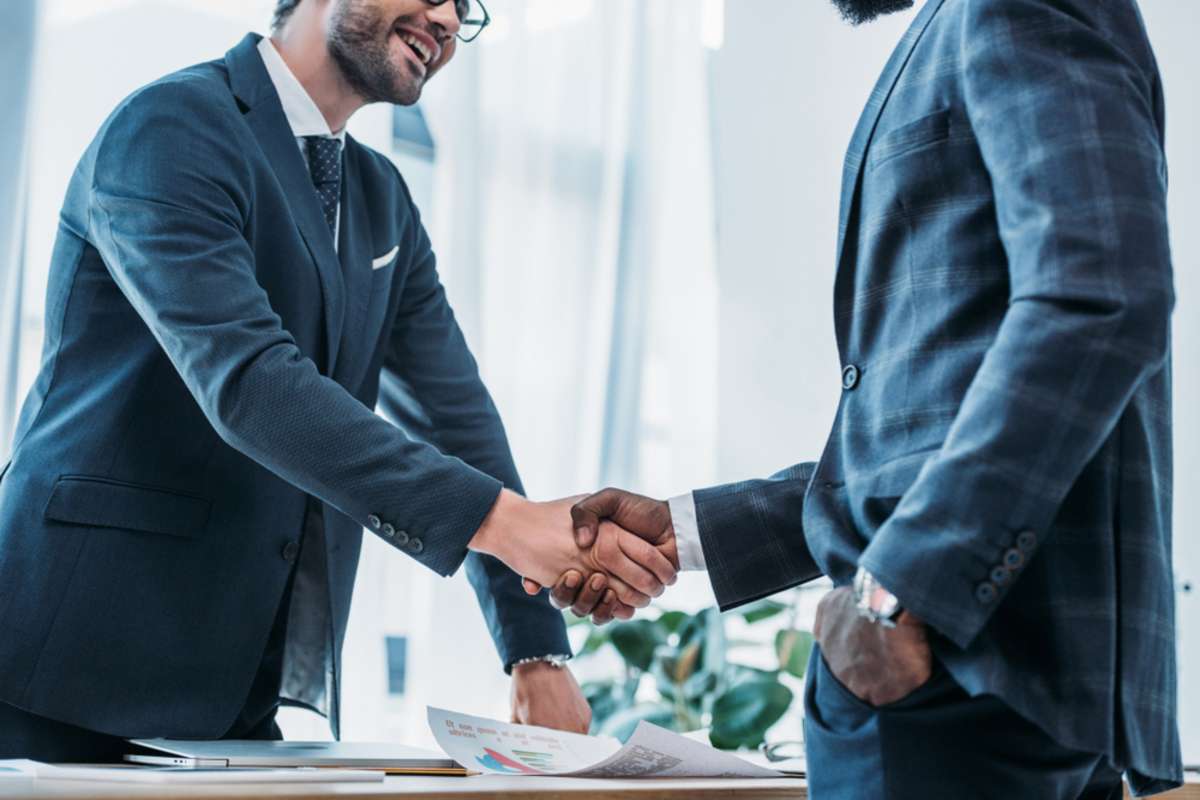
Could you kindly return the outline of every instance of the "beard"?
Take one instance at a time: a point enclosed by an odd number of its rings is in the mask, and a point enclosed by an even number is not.
[[[831,0],[846,21],[853,25],[859,25],[873,20],[880,16],[910,8],[916,0]]]
[[[396,22],[385,19],[381,11],[368,0],[341,0],[332,12],[327,40],[329,52],[351,89],[368,103],[385,102],[400,105],[413,105],[420,99],[424,78],[407,59],[402,65],[395,65],[391,51],[391,39]]]

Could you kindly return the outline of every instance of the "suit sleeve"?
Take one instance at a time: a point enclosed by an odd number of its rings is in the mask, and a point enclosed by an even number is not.
[[[1166,220],[1166,170],[1156,107],[1157,73],[1132,1],[967,0],[961,34],[962,74],[967,112],[992,182],[999,231],[1007,258],[1011,291],[1009,308],[939,452],[925,467],[859,561],[909,608],[961,647],[969,645],[1019,578],[1019,567],[1042,544],[1069,489],[1115,427],[1138,385],[1167,362],[1173,292]],[[990,573],[1002,564],[1017,565],[1011,579],[990,582]]]
[[[501,481],[507,488],[524,493],[502,422],[454,315],[437,274],[435,257],[415,205],[409,200],[413,234],[412,258],[384,363],[386,371],[381,393],[381,407],[384,412],[446,453]],[[519,576],[495,558],[471,552],[466,559],[467,572],[506,671],[519,659],[555,654],[571,654],[562,614],[550,605],[545,592],[533,597],[525,593]]]
[[[802,523],[804,498],[815,467],[815,463],[801,463],[765,479],[746,481],[693,492],[704,559],[720,609],[724,611],[819,577],[823,574],[807,546]]]
[[[256,278],[255,257],[243,232],[249,218],[251,170],[238,146],[240,117],[228,98],[194,80],[151,85],[118,109],[97,139],[87,232],[117,284],[152,333],[221,439],[294,485],[328,503],[366,527],[372,513],[423,540],[423,551],[409,554],[442,576],[455,572],[467,554],[466,547],[500,492],[500,481],[428,445],[413,441],[320,372],[283,327]]]

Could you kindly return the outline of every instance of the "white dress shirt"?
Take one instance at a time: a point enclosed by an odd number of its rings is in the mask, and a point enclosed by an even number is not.
[[[676,541],[676,545],[681,571],[706,571],[706,563],[698,528],[694,498],[691,492],[684,495],[671,498],[668,502]]]
[[[344,149],[346,129],[333,133],[319,108],[283,59],[268,36],[259,41],[258,50],[271,81],[279,97],[287,120],[307,166],[307,151],[303,136],[322,136],[339,139]],[[334,243],[336,251],[340,226],[340,202],[335,216]]]

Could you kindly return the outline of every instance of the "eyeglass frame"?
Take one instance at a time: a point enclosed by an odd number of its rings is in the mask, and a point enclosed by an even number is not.
[[[482,18],[460,20],[460,28],[455,38],[464,43],[469,43],[477,39],[482,32],[491,22],[490,14],[482,0],[469,0],[473,4],[477,5],[483,14]],[[430,4],[435,6],[444,4],[448,0],[427,0]],[[464,35],[463,30],[468,26],[473,29],[473,33]],[[456,7],[458,0],[454,0]]]

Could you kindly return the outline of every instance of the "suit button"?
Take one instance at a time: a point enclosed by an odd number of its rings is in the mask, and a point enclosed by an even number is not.
[[[381,519],[378,515],[372,514],[367,517],[368,526],[375,531],[379,531],[381,526]]]
[[[842,371],[842,385],[845,390],[853,390],[858,384],[860,377],[860,371],[858,367],[852,364],[847,364]]]
[[[996,566],[991,570],[990,577],[992,582],[999,586],[1004,586],[1009,581],[1011,574],[1008,570],[1000,566]]]
[[[381,530],[382,535],[388,538],[393,538],[396,532],[394,526],[389,523],[383,523]]]
[[[281,553],[283,559],[288,562],[294,562],[298,555],[300,548],[299,544],[294,541],[289,541],[284,546]]]
[[[1003,562],[1006,567],[1011,570],[1016,570],[1021,568],[1024,564],[1025,556],[1021,551],[1015,548],[1010,548],[1004,555]]]
[[[403,530],[398,530],[395,534],[395,538],[398,544],[402,546],[407,545],[410,540],[409,534]]]
[[[1027,530],[1019,533],[1016,540],[1018,548],[1026,553],[1033,551],[1037,543],[1037,537],[1033,531]]]
[[[412,553],[416,554],[420,554],[424,548],[422,540],[419,538],[412,538],[410,541],[408,546]]]
[[[989,604],[994,601],[997,595],[996,587],[991,582],[985,582],[978,585],[975,591],[975,596],[978,602],[985,605]]]

